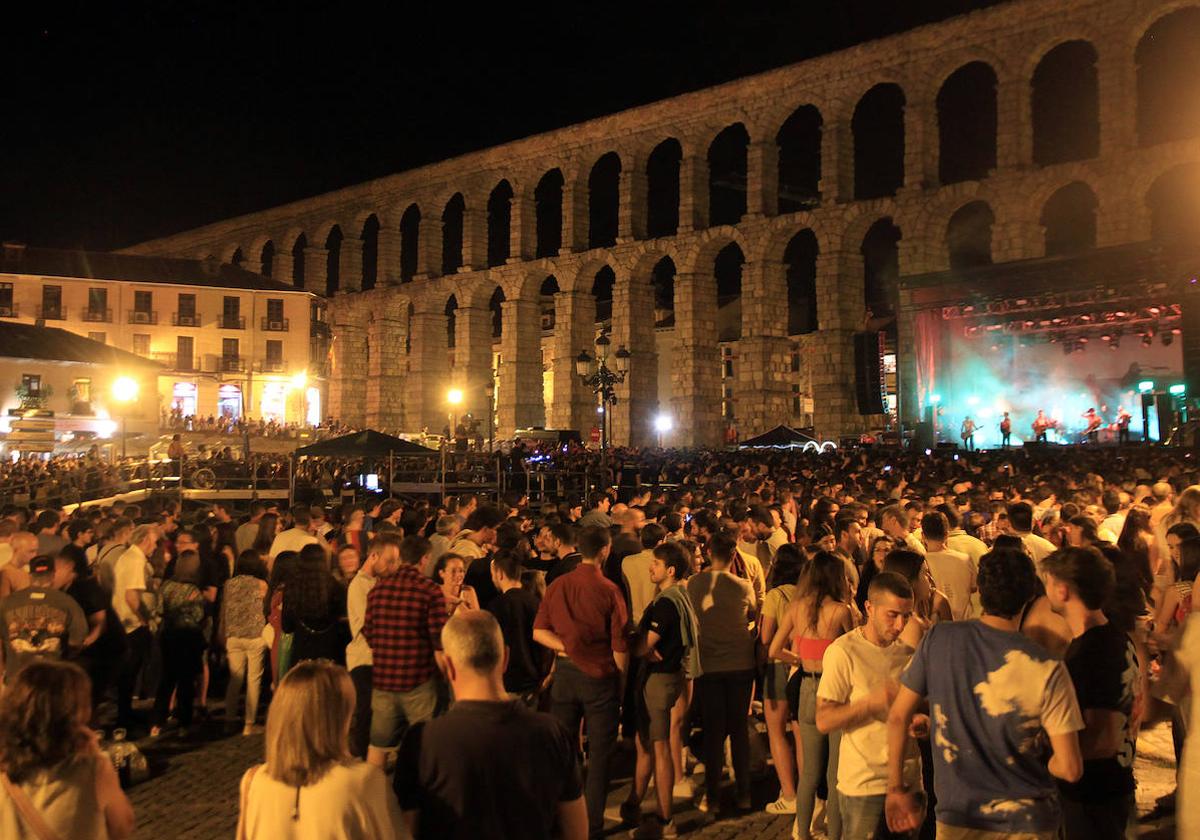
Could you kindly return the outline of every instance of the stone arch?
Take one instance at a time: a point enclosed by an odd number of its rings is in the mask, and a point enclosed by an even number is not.
[[[505,302],[506,298],[503,288],[497,284],[492,294],[488,304],[492,320],[492,337],[497,340],[501,338],[503,334],[503,313],[502,304]]]
[[[292,285],[297,288],[305,288],[306,268],[305,252],[308,247],[308,239],[306,234],[302,231],[296,235],[291,249],[292,259]]]
[[[456,346],[456,327],[457,311],[459,307],[457,295],[452,293],[447,299],[443,308],[443,313],[446,320],[447,349],[454,350]]]
[[[260,270],[260,274],[265,277],[271,278],[274,272],[275,246],[273,240],[267,239],[258,250]]]
[[[788,246],[799,231],[810,230],[816,239],[819,252],[834,252],[841,242],[840,232],[835,236],[826,223],[823,215],[810,212],[803,212],[785,219],[779,218],[774,220],[761,238],[758,248],[747,253],[748,259],[753,262],[761,261],[768,264],[782,264]]]
[[[650,239],[673,236],[679,231],[680,171],[683,153],[682,146],[676,138],[669,137],[656,145],[646,159],[646,232]]]
[[[1138,40],[1134,56],[1137,78],[1137,132],[1139,145],[1146,146],[1192,137],[1200,134],[1200,53],[1195,46],[1200,40],[1200,7],[1193,5],[1173,10],[1159,16],[1145,31]]]
[[[508,180],[502,179],[491,191],[487,205],[487,266],[492,267],[506,264],[510,254],[513,190]]]
[[[859,251],[862,257],[864,304],[874,317],[887,317],[895,314],[898,304],[899,276],[899,244],[903,235],[891,217],[883,217],[876,220],[865,233]]]
[[[379,235],[381,224],[378,217],[375,213],[371,213],[362,222],[360,237],[361,259],[361,289],[365,291],[376,288],[378,275]]]
[[[710,143],[707,150],[709,202],[709,226],[715,226],[739,223],[747,211],[748,150],[750,136],[743,122],[737,122],[723,128]]]
[[[612,265],[606,264],[599,268],[592,279],[590,292],[595,301],[597,323],[611,321],[613,312],[614,292],[617,280],[617,275]]]
[[[817,262],[820,251],[818,239],[813,229],[806,228],[794,234],[785,246],[783,257],[788,306],[787,335],[809,334],[819,329],[817,282]]]
[[[419,256],[421,229],[421,212],[418,204],[414,202],[407,207],[401,216],[399,228],[400,240],[400,282],[410,282],[418,272],[420,264]]]
[[[719,252],[730,243],[736,243],[744,255],[753,251],[741,229],[731,226],[722,226],[707,229],[694,239],[691,254],[682,254],[676,262],[678,267],[682,262],[681,273],[696,273],[705,274],[711,272],[712,264]]]
[[[461,192],[456,192],[445,204],[442,215],[442,240],[441,275],[454,275],[463,264],[464,223],[466,210],[465,200]]]
[[[1045,256],[1054,256],[1081,252],[1096,247],[1096,214],[1098,202],[1095,193],[1086,182],[1075,181],[1059,188],[1048,198],[1042,208],[1039,221],[1045,231],[1044,250]]]
[[[952,214],[946,226],[945,243],[950,269],[954,271],[992,264],[992,234],[995,217],[991,206],[984,200],[976,200],[965,204]]]
[[[955,69],[940,87],[936,99],[939,136],[939,181],[944,184],[983,179],[996,165],[997,131],[997,74],[990,65],[981,61],[973,61]]]
[[[243,260],[243,252],[240,244],[235,242],[226,245],[224,249],[221,253],[221,261],[223,264],[240,265]]]
[[[600,252],[579,263],[564,284],[562,276],[558,278],[562,291],[579,292],[590,292],[592,283],[597,272],[606,265],[612,269],[615,273],[619,273],[620,266],[615,257],[609,251],[600,251]]]
[[[729,242],[714,257],[711,270],[713,279],[716,284],[718,312],[717,317],[718,341],[735,341],[742,337],[742,309],[743,269],[746,261],[743,249],[735,242]]]
[[[1200,162],[1190,162],[1173,166],[1162,173],[1151,185],[1145,196],[1145,204],[1150,213],[1152,238],[1162,241],[1183,240],[1187,241],[1194,240],[1200,231]]]
[[[854,150],[854,197],[860,200],[892,196],[903,186],[905,145],[904,112],[906,101],[903,89],[897,83],[879,83],[864,93],[855,106],[851,122]]]
[[[821,113],[815,105],[805,104],[795,109],[781,125],[775,135],[775,142],[777,154],[778,188],[777,210],[781,215],[810,209],[818,204],[820,200],[822,121]]]
[[[620,157],[614,150],[601,155],[592,166],[588,176],[588,245],[590,249],[610,247],[616,245],[619,227],[620,179],[623,164]]]
[[[556,323],[556,308],[555,297],[561,290],[555,274],[550,274],[543,277],[537,287],[542,327],[543,331],[554,331]]]
[[[1089,40],[1071,40],[1057,44],[1042,55],[1031,75],[1030,83],[1033,163],[1040,166],[1094,158],[1099,154],[1100,132],[1099,117],[1098,52]]]
[[[331,297],[340,290],[340,254],[344,238],[340,225],[335,223],[329,227],[325,240],[324,246],[327,252],[326,283],[326,295]]]
[[[534,191],[534,198],[536,225],[536,234],[535,257],[539,258],[556,256],[562,248],[563,209],[563,195],[564,177],[560,168],[552,168],[539,179]]]

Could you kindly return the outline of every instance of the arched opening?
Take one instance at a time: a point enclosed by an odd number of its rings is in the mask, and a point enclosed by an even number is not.
[[[651,283],[653,287],[654,297],[655,323],[660,324],[674,316],[674,290],[676,274],[676,265],[670,257],[664,257],[656,263],[651,272]]]
[[[874,318],[894,316],[898,306],[900,229],[894,225],[891,218],[883,218],[874,223],[865,236],[861,248],[864,270],[864,304]]]
[[[556,314],[555,297],[560,291],[559,285],[554,275],[548,275],[542,283],[539,290],[541,325],[543,331],[553,331],[555,327]]]
[[[552,257],[557,255],[562,246],[562,193],[564,181],[561,171],[556,168],[544,174],[536,186],[534,194],[536,219],[536,247],[535,254],[537,258]]]
[[[326,292],[327,296],[332,296],[340,290],[340,252],[343,241],[343,235],[339,225],[333,225],[324,244],[327,251],[327,259]]]
[[[657,145],[651,153],[646,163],[647,189],[647,237],[654,238],[674,235],[678,232],[679,216],[680,185],[679,181],[682,152],[681,144],[673,138],[668,138]]]
[[[371,214],[364,223],[361,235],[361,252],[362,266],[361,289],[366,290],[376,288],[378,273],[378,239],[380,227],[379,221],[375,214]]]
[[[616,244],[618,233],[618,225],[621,160],[615,152],[609,152],[601,157],[594,165],[589,175],[588,184],[589,206],[589,248],[611,247]]]
[[[936,101],[939,132],[939,181],[944,184],[983,179],[996,165],[997,124],[996,77],[994,70],[986,63],[977,61],[966,64],[948,77],[939,91]]]
[[[1195,240],[1200,233],[1200,164],[1193,163],[1177,166],[1160,175],[1149,190],[1146,201],[1151,217],[1151,234],[1153,238],[1164,241],[1182,239]]]
[[[275,247],[272,240],[268,240],[262,247],[260,254],[260,272],[264,277],[273,277],[275,253]]]
[[[986,201],[975,201],[965,205],[952,215],[947,225],[946,243],[951,271],[992,264],[992,230],[995,215]]]
[[[506,298],[502,288],[497,285],[489,301],[489,308],[491,313],[492,323],[492,335],[494,339],[501,339],[503,331],[503,312],[502,305]]]
[[[716,256],[713,269],[717,287],[718,315],[718,341],[723,342],[740,340],[742,332],[741,303],[742,287],[742,271],[745,260],[743,253],[737,243],[729,243]]]
[[[1191,7],[1173,12],[1158,20],[1141,38],[1135,52],[1137,71],[1137,116],[1138,138],[1141,145],[1146,146],[1200,135],[1200,48],[1200,8]]]
[[[596,322],[602,323],[611,321],[613,301],[613,294],[616,278],[613,269],[606,264],[596,274],[593,281],[591,291],[596,303]]]
[[[1033,133],[1033,162],[1040,166],[1093,158],[1099,153],[1099,100],[1096,49],[1087,41],[1070,41],[1058,45],[1046,53],[1038,63],[1031,80],[1031,102]]]
[[[722,130],[710,144],[707,155],[709,170],[709,198],[710,226],[737,224],[747,211],[747,154],[749,136],[743,124],[735,123]]]
[[[456,340],[456,316],[458,307],[458,303],[455,295],[451,295],[447,301],[444,308],[444,314],[446,319],[447,339],[447,345],[448,349],[454,349]]]
[[[1097,200],[1091,188],[1083,182],[1074,182],[1059,189],[1048,199],[1042,210],[1040,222],[1045,231],[1045,256],[1053,256],[1076,253],[1096,247],[1096,216]]]
[[[456,273],[463,264],[463,242],[465,201],[461,193],[457,193],[446,203],[442,216],[442,259],[441,274],[446,275]]]
[[[788,335],[809,334],[819,329],[816,279],[819,248],[816,237],[812,230],[806,229],[796,234],[788,243],[783,258],[787,288],[788,312]]]
[[[488,266],[502,266],[510,257],[511,205],[513,197],[513,191],[507,180],[501,180],[491,192],[487,204]]]
[[[419,207],[414,203],[409,206],[402,215],[400,225],[400,276],[401,282],[410,282],[418,271],[419,259],[419,242],[421,215]]]
[[[415,309],[414,304],[410,302],[406,308],[405,351],[406,355],[411,354],[412,321],[415,314]]]
[[[305,288],[305,252],[308,247],[308,241],[305,233],[300,233],[295,240],[292,250],[292,283],[295,288]]]
[[[778,154],[778,213],[783,214],[797,212],[817,206],[820,200],[819,183],[821,175],[821,148],[822,120],[820,112],[815,106],[805,105],[796,109],[781,126],[775,137]]]
[[[231,256],[230,260],[230,264],[234,266],[240,267],[244,261],[244,256],[241,247],[237,247]]]
[[[903,186],[905,142],[904,123],[905,95],[897,84],[878,84],[865,93],[856,106],[851,123],[854,146],[854,198],[869,199],[894,195]]]

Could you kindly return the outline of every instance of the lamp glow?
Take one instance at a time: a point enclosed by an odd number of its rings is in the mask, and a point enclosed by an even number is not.
[[[463,399],[463,390],[456,388],[451,388],[447,394],[447,400],[450,405],[458,405],[462,403]]]
[[[659,415],[655,418],[654,423],[655,430],[660,434],[671,431],[673,427],[673,421],[670,415]]]
[[[121,403],[130,403],[137,399],[139,388],[137,381],[129,377],[123,376],[114,380],[112,388],[114,399]]]
[[[301,390],[305,388],[307,384],[307,378],[306,371],[301,371],[293,376],[291,380],[291,386],[297,390]]]

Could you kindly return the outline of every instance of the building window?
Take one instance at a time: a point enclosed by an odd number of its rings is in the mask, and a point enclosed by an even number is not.
[[[791,364],[791,372],[796,373],[801,372],[801,355],[798,348],[794,348],[792,351],[790,360]]]
[[[89,332],[87,337],[91,340],[102,344],[106,344],[107,337],[105,332]]]
[[[148,313],[153,310],[152,299],[152,291],[134,291],[134,307],[135,311],[143,313]]]
[[[267,299],[267,317],[269,321],[276,322],[281,322],[283,319],[283,314],[284,308],[282,299]]]
[[[189,293],[180,293],[178,297],[176,323],[180,326],[199,326],[199,322],[196,310],[196,298],[195,294]]]
[[[266,367],[268,371],[275,372],[282,372],[284,368],[283,355],[283,342],[278,340],[266,340]]]
[[[192,336],[177,336],[176,362],[175,369],[183,371],[190,371],[195,369],[194,354],[194,340]]]
[[[14,317],[17,315],[14,303],[14,298],[13,283],[0,283],[0,317]]]
[[[792,405],[791,413],[795,416],[801,415],[802,410],[802,403],[800,391],[800,387],[797,385],[791,385]]]
[[[62,320],[64,316],[62,305],[62,287],[57,285],[43,285],[42,304],[40,317],[44,319],[58,320]]]
[[[244,328],[241,321],[240,312],[240,298],[236,296],[225,296],[223,299],[222,316],[222,328],[227,329],[240,329]]]
[[[41,392],[41,376],[36,374],[22,374],[22,388],[29,396],[39,396]]]
[[[133,353],[147,358],[150,354],[150,342],[151,336],[148,334],[133,334]]]
[[[71,409],[73,414],[90,413],[90,405],[91,399],[90,394],[91,386],[91,382],[90,378],[78,378],[73,381],[71,399],[72,405]]]

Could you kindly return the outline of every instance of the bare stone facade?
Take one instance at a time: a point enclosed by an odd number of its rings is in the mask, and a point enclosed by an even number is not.
[[[863,329],[872,289],[906,275],[951,269],[957,242],[971,235],[994,263],[1040,257],[1059,247],[1059,227],[1086,229],[1077,248],[1145,241],[1153,232],[1152,194],[1200,160],[1200,142],[1185,101],[1200,101],[1199,75],[1182,91],[1156,89],[1195,49],[1170,52],[1200,21],[1200,6],[1174,0],[1015,0],[1009,3],[734,82],[136,246],[131,253],[214,256],[330,296],[329,319],[334,324],[330,412],[346,422],[414,430],[445,425],[447,388],[463,387],[467,411],[487,412],[486,385],[494,381],[498,436],[529,425],[587,429],[595,424],[595,400],[573,373],[574,358],[604,328],[633,354],[612,426],[615,443],[651,443],[653,414],[669,410],[676,426],[667,443],[713,445],[724,435],[717,314],[720,295],[740,295],[740,334],[736,336],[736,423],[742,436],[762,431],[790,417],[795,381],[804,381],[818,435],[831,438],[879,423],[855,409],[853,335]],[[664,296],[673,312],[670,394],[659,393],[654,312]],[[902,397],[916,379],[910,319],[901,316],[895,335]],[[815,301],[815,322],[796,330],[788,315],[807,297]],[[882,223],[899,234],[892,259],[871,245]],[[553,309],[549,338],[550,399],[543,393],[543,322]],[[803,347],[799,379],[789,356],[795,343]],[[722,280],[720,264],[734,265],[738,280]],[[795,246],[800,234],[816,243],[810,251]],[[967,216],[987,223],[970,229]]]

